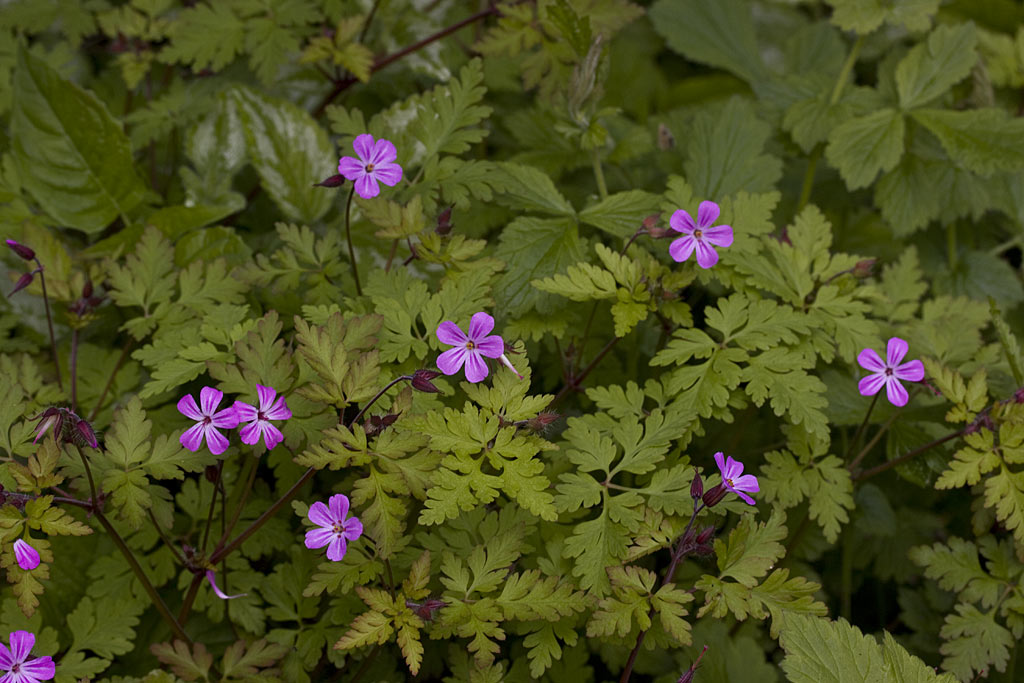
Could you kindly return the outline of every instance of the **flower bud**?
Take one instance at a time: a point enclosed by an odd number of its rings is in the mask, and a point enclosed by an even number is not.
[[[541,412],[536,416],[526,421],[526,426],[533,431],[541,431],[551,424],[552,424],[562,416],[557,413],[551,412]]]
[[[59,442],[62,435],[63,419],[63,413],[61,409],[56,407],[49,407],[35,419],[40,419],[33,443],[35,443],[46,434],[51,427],[55,427],[55,435]]]
[[[413,373],[411,383],[414,388],[420,391],[428,393],[439,393],[440,389],[435,386],[431,381],[442,373],[436,371],[423,369],[419,369]]]
[[[18,256],[25,260],[30,261],[35,259],[35,254],[34,250],[27,246],[21,244],[14,240],[8,239],[6,241],[7,246]]]
[[[669,236],[673,233],[670,229],[658,226],[654,226],[647,230],[648,234],[654,239],[661,239]]]
[[[865,259],[857,262],[851,271],[854,277],[863,279],[868,277],[872,274],[873,268],[877,260],[872,258],[870,259]]]
[[[703,502],[706,507],[712,507],[719,503],[723,499],[727,492],[726,487],[722,484],[720,484],[705,493],[702,498]]]
[[[708,526],[699,533],[696,538],[696,543],[701,545],[706,544],[713,538],[715,531],[715,526]]]
[[[450,221],[453,207],[450,206],[440,213],[437,220],[437,225],[435,229],[435,232],[440,235],[446,235],[452,230],[452,225]]]
[[[339,174],[335,174],[318,183],[313,184],[314,187],[318,186],[322,187],[333,188],[341,186],[345,183],[345,177]]]
[[[702,479],[699,472],[695,472],[694,478],[691,483],[690,492],[691,497],[696,500],[702,496],[704,491]]]
[[[438,599],[431,598],[421,603],[419,603],[406,599],[406,606],[414,612],[417,616],[426,621],[432,621],[435,613],[438,609],[447,606],[448,603]]]
[[[87,280],[83,286],[81,296],[82,299],[88,299],[92,296],[93,292],[93,284],[91,280]]]
[[[8,296],[12,296],[19,291],[30,285],[34,278],[34,272],[29,272],[22,275],[18,280],[14,288]]]
[[[642,227],[648,231],[655,227],[660,219],[661,213],[660,212],[649,215],[643,219],[642,223]]]
[[[75,426],[77,436],[83,440],[85,444],[95,449],[98,449],[98,443],[94,432],[90,424],[83,419],[79,419]]]

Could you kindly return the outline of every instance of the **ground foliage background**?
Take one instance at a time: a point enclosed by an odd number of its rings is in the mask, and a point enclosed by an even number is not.
[[[130,0],[13,0],[0,7],[0,234],[32,247],[43,264],[58,344],[61,383],[51,353],[40,279],[0,303],[0,567],[0,641],[17,628],[37,634],[36,655],[53,655],[59,680],[357,680],[590,681],[618,679],[640,631],[647,631],[635,678],[676,682],[707,644],[697,682],[1014,680],[1024,623],[1024,421],[1019,270],[1024,229],[1024,6],[1007,0],[829,0],[542,0],[497,4],[441,0]],[[266,453],[236,442],[222,457],[179,449],[178,398],[208,384],[251,404],[258,381],[288,397],[285,443]],[[439,321],[465,323],[480,309],[493,313],[524,381],[497,365],[480,385],[439,377],[440,394],[421,393],[402,380],[353,423],[355,416],[387,382],[435,364]],[[347,188],[317,187],[362,132],[393,141],[405,179],[373,200],[355,199],[351,216],[362,293],[358,296],[344,239]],[[719,481],[712,453],[733,455],[761,481],[754,508],[732,496],[701,513],[696,528],[717,527],[712,555],[686,557],[670,585],[660,586],[673,544],[690,518],[695,467],[708,489]],[[859,350],[882,349],[890,335],[906,339],[928,370],[905,409],[878,401],[860,438],[854,438],[872,400],[857,393]],[[668,241],[635,232],[666,227],[670,214],[715,200],[736,239],[709,271],[668,258]],[[309,504],[345,492],[367,531],[338,563],[302,545]],[[43,409],[71,405],[94,426],[100,449],[32,437]],[[269,520],[229,553],[220,534],[250,470],[256,479],[231,538],[270,509]],[[28,532],[44,563],[29,573],[16,566],[11,543]],[[0,275],[12,286],[31,264],[5,252]],[[203,580],[209,567],[238,599],[221,601]],[[168,609],[163,616],[128,561],[127,550]],[[88,458],[103,501],[93,504],[78,451]],[[272,507],[311,466],[292,502]]]

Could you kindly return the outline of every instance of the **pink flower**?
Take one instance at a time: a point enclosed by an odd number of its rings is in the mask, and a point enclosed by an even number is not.
[[[706,269],[715,265],[718,260],[718,253],[710,246],[727,247],[733,243],[733,229],[727,225],[711,226],[719,216],[720,210],[716,203],[709,201],[702,201],[698,209],[698,217],[696,224],[689,213],[681,209],[674,212],[670,219],[670,228],[685,235],[673,241],[669,249],[670,256],[677,262],[685,262],[696,249],[696,259],[699,266]]]
[[[179,439],[182,446],[193,452],[199,451],[205,437],[210,452],[216,455],[223,453],[229,445],[228,439],[221,434],[219,428],[232,429],[238,425],[239,419],[233,406],[217,412],[217,409],[223,398],[223,392],[211,387],[203,387],[200,393],[201,410],[191,395],[186,395],[179,400],[177,407],[180,413],[198,422],[184,432]]]
[[[30,545],[22,539],[18,539],[13,543],[13,548],[17,563],[20,568],[25,571],[31,571],[38,567],[40,563],[40,557],[38,552]]]
[[[449,321],[442,321],[435,332],[442,343],[457,347],[444,352],[437,358],[437,366],[445,375],[454,375],[465,365],[466,379],[473,383],[483,380],[488,374],[488,369],[483,357],[500,358],[504,353],[504,340],[498,335],[488,335],[494,329],[494,318],[484,312],[478,312],[472,316],[469,326],[468,335],[463,333],[460,327]]]
[[[899,380],[918,382],[924,378],[924,367],[922,361],[915,360],[900,364],[908,350],[908,342],[893,336],[887,342],[887,359],[885,363],[873,349],[867,348],[861,351],[857,359],[860,366],[872,373],[860,380],[858,387],[860,394],[864,396],[875,395],[885,385],[888,399],[894,406],[905,406],[910,397]]]
[[[215,581],[215,572],[212,570],[206,570],[205,575],[214,593],[220,598],[226,600],[247,596],[247,593],[232,595],[225,594],[217,585]]]
[[[333,561],[341,561],[347,551],[347,542],[357,540],[363,534],[363,525],[357,517],[346,518],[349,511],[349,500],[344,494],[335,494],[329,498],[329,507],[322,502],[316,502],[309,508],[308,519],[320,528],[311,529],[306,532],[305,544],[308,549],[316,549],[328,545],[327,558]]]
[[[35,635],[29,632],[20,630],[11,632],[9,638],[10,650],[0,642],[0,672],[4,672],[0,679],[0,683],[37,683],[41,681],[52,679],[55,675],[55,665],[50,656],[39,657],[28,661],[28,656],[35,643]]]
[[[713,455],[722,476],[722,484],[727,490],[736,494],[748,504],[752,505],[756,502],[745,492],[759,492],[759,487],[757,479],[754,475],[742,475],[744,465],[730,456],[724,460],[722,452],[718,452]]]
[[[288,420],[293,415],[286,405],[284,396],[277,397],[275,402],[276,391],[272,388],[257,384],[257,391],[259,402],[259,409],[243,402],[236,401],[234,406],[239,422],[250,422],[240,430],[241,441],[246,444],[253,445],[259,442],[262,435],[267,449],[271,449],[283,440],[283,435],[277,427],[271,424],[270,420]]]
[[[383,139],[375,141],[371,134],[361,134],[354,139],[353,146],[359,159],[351,157],[341,157],[338,167],[339,173],[354,183],[355,190],[359,196],[365,199],[376,197],[379,193],[378,181],[390,186],[396,185],[402,178],[402,167],[394,162],[397,157],[396,149],[390,141]]]

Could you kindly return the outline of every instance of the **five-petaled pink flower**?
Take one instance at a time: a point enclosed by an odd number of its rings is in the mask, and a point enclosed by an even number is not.
[[[488,367],[482,357],[499,358],[504,354],[504,341],[499,335],[488,335],[494,329],[494,318],[483,311],[472,315],[467,334],[451,321],[441,321],[435,333],[441,342],[455,347],[440,354],[437,360],[437,366],[446,375],[456,374],[465,364],[465,373],[468,381],[474,383],[481,381],[488,376]]]
[[[861,351],[857,359],[861,366],[872,373],[860,380],[858,386],[860,394],[864,396],[875,395],[885,385],[888,399],[894,406],[905,406],[910,397],[899,380],[918,382],[924,378],[924,367],[922,361],[915,360],[900,364],[908,350],[907,342],[897,337],[893,337],[888,340],[886,354],[887,358],[885,363],[873,349],[866,348]]]
[[[243,443],[251,445],[258,443],[262,435],[267,449],[272,449],[284,439],[283,435],[277,427],[271,424],[269,420],[287,420],[293,415],[286,404],[284,396],[278,396],[275,402],[276,391],[272,388],[257,384],[257,391],[259,403],[259,409],[243,402],[236,401],[234,406],[239,422],[250,422],[240,430],[240,438]]]
[[[193,452],[199,451],[205,437],[210,452],[216,455],[223,453],[229,445],[228,439],[221,434],[219,429],[231,429],[236,427],[239,422],[235,408],[231,406],[218,412],[217,408],[223,399],[223,392],[211,387],[202,387],[200,394],[200,407],[196,403],[192,395],[187,395],[181,398],[177,405],[179,412],[191,419],[196,420],[196,424],[183,432],[179,439],[182,446]]]
[[[13,545],[13,549],[18,566],[25,571],[31,571],[38,567],[40,563],[40,557],[38,552],[30,545],[22,539],[17,539]]]
[[[9,638],[10,650],[0,642],[0,674],[0,683],[35,683],[51,679],[55,676],[55,665],[50,656],[43,656],[28,661],[28,657],[35,643],[35,636],[30,632],[20,630],[11,632]]]
[[[715,265],[720,257],[712,246],[727,247],[733,243],[733,229],[727,225],[712,226],[720,213],[719,205],[711,201],[704,201],[699,205],[696,223],[688,212],[681,209],[674,212],[670,219],[670,228],[685,235],[673,241],[669,248],[670,255],[676,262],[685,262],[696,249],[696,259],[699,266],[706,269]]]
[[[348,542],[358,539],[363,534],[363,526],[359,519],[354,516],[346,519],[349,509],[349,500],[344,494],[335,494],[329,498],[329,507],[322,502],[316,502],[309,508],[308,519],[319,528],[311,529],[306,532],[305,541],[306,548],[315,549],[328,545],[327,558],[333,561],[341,561],[345,554]]]
[[[351,157],[341,157],[337,171],[347,179],[354,182],[354,188],[357,194],[364,199],[376,197],[380,192],[378,181],[390,186],[396,185],[402,178],[402,167],[394,161],[398,156],[395,147],[390,141],[382,138],[375,142],[371,134],[361,134],[354,139],[353,146],[359,159]]]
[[[748,504],[752,505],[756,502],[745,492],[759,492],[758,478],[750,474],[742,475],[744,465],[730,456],[725,459],[723,452],[715,452],[714,458],[722,476],[722,484],[728,490],[736,494]]]

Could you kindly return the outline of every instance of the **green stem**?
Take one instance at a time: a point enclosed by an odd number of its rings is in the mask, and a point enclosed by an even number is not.
[[[596,148],[591,151],[593,169],[595,178],[597,185],[600,198],[603,200],[607,198],[608,192],[601,163],[599,150]]]
[[[355,281],[356,291],[358,296],[362,296],[362,292],[358,272],[357,264],[351,239],[350,220],[350,208],[355,190],[354,185],[350,190],[346,203],[345,216],[345,231],[347,246],[350,258],[352,273]]]
[[[810,199],[812,189],[816,172],[816,167],[824,146],[820,144],[816,146],[808,160],[808,165],[806,170],[796,211],[798,213],[806,206]]]

